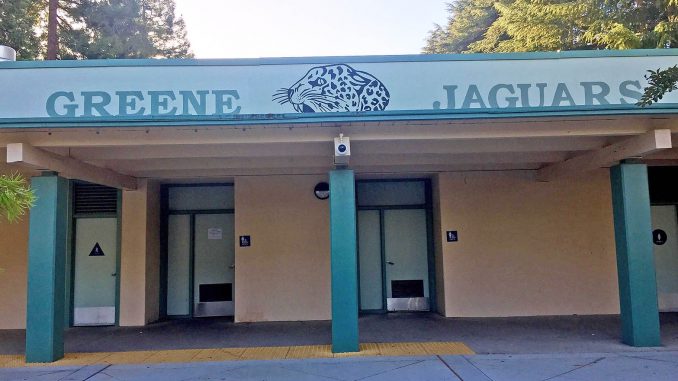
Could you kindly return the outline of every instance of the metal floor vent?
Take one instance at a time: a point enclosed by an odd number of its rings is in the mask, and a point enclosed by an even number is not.
[[[117,213],[118,194],[117,189],[97,184],[83,183],[74,183],[74,214],[81,214],[106,213]]]

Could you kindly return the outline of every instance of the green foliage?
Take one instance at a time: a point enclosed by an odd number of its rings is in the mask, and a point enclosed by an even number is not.
[[[665,69],[649,70],[649,74],[644,77],[648,80],[648,85],[645,89],[643,94],[640,100],[637,104],[644,107],[661,100],[665,94],[678,89],[678,65]]]
[[[183,19],[175,17],[175,5],[173,0],[106,0],[102,1],[81,0],[76,7],[66,8],[71,21],[66,23],[60,35],[67,37],[62,42],[61,54],[63,58],[84,58],[93,59],[116,58],[175,58],[192,57]]]
[[[652,1],[624,0],[461,0],[449,6],[450,18],[446,27],[437,26],[429,35],[424,53],[469,52],[507,52],[594,49],[669,48],[678,46],[678,0],[656,0]]]
[[[517,0],[509,4],[494,4],[499,14],[497,19],[490,27],[482,39],[469,45],[469,50],[476,52],[508,52],[531,51],[545,51],[567,49],[579,49],[585,46],[578,33],[581,28],[581,20],[577,15],[590,13],[588,1]]]
[[[8,221],[15,221],[24,214],[26,210],[33,206],[36,198],[34,194],[22,176],[17,173],[12,175],[0,175],[0,216],[4,216]]]
[[[40,38],[34,29],[40,22],[41,11],[44,8],[41,2],[32,0],[0,0],[0,44],[10,46],[17,50],[17,58],[27,60],[34,59],[38,57],[42,47]]]
[[[487,30],[498,17],[498,13],[494,6],[495,0],[459,0],[452,3],[448,4],[448,11],[450,15],[446,26],[435,25],[434,29],[429,34],[426,45],[423,49],[424,53],[432,54],[447,53],[458,53],[467,52],[469,44],[481,39]]]
[[[177,58],[192,57],[183,19],[175,15],[175,0],[59,0],[58,25],[59,48],[58,59],[142,58]],[[15,47],[18,53],[18,59],[34,59],[43,57],[46,49],[47,34],[46,30],[47,0],[0,0],[0,43]]]
[[[436,25],[429,34],[423,53],[507,52],[547,51],[599,49],[678,48],[678,0],[459,0],[448,5],[449,18],[446,26]],[[646,76],[649,84],[637,105],[647,106],[660,100],[667,93],[678,89],[678,65],[667,69],[652,71]]]

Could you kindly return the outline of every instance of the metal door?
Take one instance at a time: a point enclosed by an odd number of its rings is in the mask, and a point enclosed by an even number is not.
[[[385,265],[385,274],[387,302],[387,310],[392,311],[403,310],[426,311],[430,309],[429,296],[427,228],[426,221],[426,211],[422,209],[403,209],[399,210],[383,210],[383,217]]]
[[[659,310],[665,312],[674,311],[678,311],[678,226],[676,206],[672,205],[666,206],[652,206],[652,220],[653,230],[654,252],[656,271],[658,299]]]
[[[382,248],[381,237],[381,213],[377,210],[358,210],[357,215],[359,258],[360,309],[363,311],[379,311],[385,309],[384,302]]]
[[[194,235],[193,298],[194,304],[193,315],[197,317],[216,316],[234,316],[235,249],[234,240],[234,214],[195,214]]]
[[[73,325],[115,325],[116,309],[117,245],[117,218],[77,218],[75,222],[75,267],[73,285],[73,304],[74,308]]]
[[[167,292],[167,316],[191,316],[191,270],[192,264],[191,260],[192,228],[192,216],[187,214],[173,215],[168,216],[168,239]]]
[[[430,311],[428,253],[428,235],[425,209],[381,209],[377,210],[358,210],[359,279],[360,283],[360,311]]]

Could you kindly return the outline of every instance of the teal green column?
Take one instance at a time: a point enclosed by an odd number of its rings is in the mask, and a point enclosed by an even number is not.
[[[629,345],[638,347],[657,346],[661,345],[654,256],[653,250],[651,218],[647,166],[643,164],[627,164],[623,163],[611,168],[611,180],[617,262],[622,330],[622,341]]]
[[[359,351],[358,327],[358,288],[357,255],[356,211],[355,194],[355,184],[353,171],[344,169],[330,171],[330,221],[331,255],[331,287],[332,309],[332,349],[334,353],[353,352]]]
[[[67,225],[68,181],[51,172],[31,179],[31,186],[37,197],[36,203],[30,212],[28,256],[27,317],[26,330],[26,362],[52,362],[63,357],[64,353],[63,333],[64,329],[65,287],[65,261],[67,245]]]

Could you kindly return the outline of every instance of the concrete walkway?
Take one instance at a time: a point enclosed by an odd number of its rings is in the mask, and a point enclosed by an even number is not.
[[[399,313],[393,314],[362,316],[359,321],[360,341],[364,343],[413,342],[434,342],[439,341],[462,342],[479,354],[513,354],[598,352],[605,353],[637,350],[620,342],[620,321],[618,316],[567,316],[500,318],[445,318],[435,314]],[[85,352],[244,347],[306,345],[322,345],[331,343],[331,324],[327,321],[253,323],[234,323],[227,319],[196,319],[166,321],[142,327],[83,327],[71,328],[66,331],[65,352]],[[663,349],[678,351],[678,313],[661,314],[662,324],[661,328]],[[25,332],[21,330],[0,330],[0,354],[23,354],[25,343]]]
[[[311,360],[241,361],[202,363],[142,365],[94,365],[79,367],[51,367],[0,369],[0,380],[81,381],[136,380],[143,381],[216,380],[251,381],[278,380],[300,381],[313,380],[373,380],[398,381],[402,380],[431,381],[437,380],[464,381],[545,381],[549,380],[568,381],[580,380],[587,381],[595,380],[634,381],[641,380],[666,381],[678,379],[678,351],[646,351],[638,352],[542,355],[485,355],[463,356],[375,357]]]
[[[521,381],[574,380],[590,381],[607,380],[678,380],[678,314],[662,314],[662,348],[633,348],[619,342],[619,318],[615,316],[578,316],[488,319],[448,319],[432,314],[365,315],[360,320],[360,341],[374,343],[453,341],[465,343],[479,355],[468,356],[365,357],[297,360],[235,361],[124,365],[46,366],[0,369],[0,380],[160,380],[164,381],[181,380],[386,380],[390,381],[407,380]],[[202,319],[189,321],[169,321],[138,328],[125,327],[75,328],[66,331],[66,351],[71,352],[121,351],[205,348],[328,344],[330,340],[330,322],[305,322],[236,324],[224,319]],[[0,354],[23,354],[24,331],[0,331]]]

